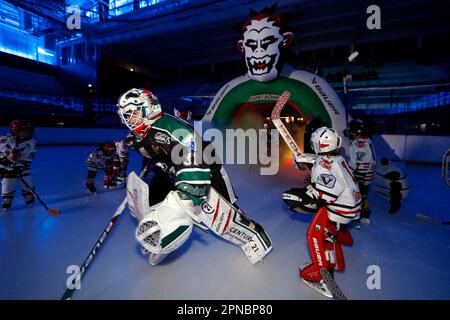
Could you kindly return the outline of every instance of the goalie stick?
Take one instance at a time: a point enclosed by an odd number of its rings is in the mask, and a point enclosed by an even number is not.
[[[344,294],[339,287],[329,272],[325,268],[321,268],[320,272],[325,283],[333,296],[334,300],[347,300],[346,296]]]
[[[81,281],[81,278],[84,274],[95,256],[105,240],[118,220],[118,219],[125,208],[127,203],[127,195],[116,210],[99,238],[90,252],[88,256],[84,261],[82,265],[78,274],[74,277],[72,277],[78,281]],[[71,287],[67,286],[67,288],[60,300],[70,300],[73,294],[76,289],[75,286]],[[148,168],[148,164],[140,174],[140,178],[145,174]]]
[[[436,218],[426,215],[419,213],[417,213],[416,216],[417,218],[429,220],[446,225],[450,225],[450,220],[444,221],[446,220],[441,220],[437,218]]]
[[[291,95],[289,91],[284,91],[278,99],[275,106],[272,111],[271,118],[272,121],[282,137],[292,152],[296,160],[303,155],[303,152],[297,144],[285,126],[280,118],[281,112],[284,107],[288,101]]]

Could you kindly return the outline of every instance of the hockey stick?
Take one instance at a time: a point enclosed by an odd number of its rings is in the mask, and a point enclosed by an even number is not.
[[[85,259],[79,272],[75,277],[80,282],[82,277],[86,271],[91,262],[106,238],[109,234],[116,223],[121,214],[124,210],[126,206],[127,202],[127,195],[116,210],[99,238],[86,259]],[[67,288],[60,300],[70,300],[75,290],[75,287],[71,288],[67,287]],[[145,173],[147,171],[148,165],[139,173],[141,178]]]
[[[425,219],[433,221],[446,225],[450,225],[450,221],[444,221],[437,218],[436,218],[426,215],[418,213],[417,212],[416,217],[419,218]]]
[[[55,209],[49,208],[37,194],[23,178],[24,177],[19,176],[19,178],[24,185],[28,190],[30,192],[31,192],[34,197],[45,207],[48,212],[53,213],[60,214],[61,211],[59,209]]]
[[[284,107],[288,101],[291,95],[289,91],[284,91],[277,101],[275,106],[273,110],[272,109],[271,119],[275,126],[286,143],[292,152],[296,160],[303,155],[303,152],[297,144],[285,126],[280,118],[281,112]]]
[[[327,286],[333,296],[334,300],[347,300],[346,296],[344,294],[339,287],[329,272],[324,268],[319,269],[323,279],[323,280]]]

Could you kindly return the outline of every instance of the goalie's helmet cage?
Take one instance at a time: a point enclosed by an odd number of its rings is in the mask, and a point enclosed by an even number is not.
[[[158,119],[162,116],[162,108],[157,97],[151,92],[149,90],[133,88],[121,95],[118,102],[118,113],[123,123],[131,130],[132,130],[136,137],[139,141],[143,139],[150,126]]]
[[[311,136],[311,144],[313,149],[316,154],[322,154],[331,152],[337,150],[341,145],[341,138],[334,129],[325,127],[321,127],[314,132]]]

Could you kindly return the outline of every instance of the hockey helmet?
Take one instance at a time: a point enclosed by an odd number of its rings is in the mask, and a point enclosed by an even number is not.
[[[145,136],[149,126],[150,126],[158,119],[162,116],[162,108],[157,97],[151,92],[145,89],[139,89],[133,88],[121,95],[118,102],[118,112],[122,122],[131,130],[134,132],[138,141],[142,140]]]
[[[333,128],[321,127],[312,133],[311,138],[311,144],[313,149],[316,154],[321,154],[331,152],[337,150],[341,145],[341,138]]]
[[[354,119],[349,122],[348,126],[348,130],[349,138],[352,139],[363,136],[369,136],[369,129],[367,123],[360,119]]]
[[[14,120],[10,125],[10,131],[13,137],[17,140],[21,142],[22,141],[26,141],[32,138],[34,133],[34,129],[32,125],[29,121],[23,120]]]
[[[102,144],[101,149],[105,155],[111,156],[112,155],[115,153],[116,149],[115,143],[112,141],[107,141]]]

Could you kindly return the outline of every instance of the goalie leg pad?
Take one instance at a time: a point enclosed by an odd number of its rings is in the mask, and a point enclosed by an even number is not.
[[[353,239],[349,230],[346,225],[341,225],[341,226],[338,232],[337,233],[337,242],[343,245],[352,246],[353,244]]]
[[[150,209],[148,197],[149,197],[149,187],[142,179],[138,177],[133,170],[129,175],[127,179],[127,203],[131,213],[133,217],[140,221],[147,215]]]
[[[326,208],[322,207],[316,214],[311,222],[307,232],[307,241],[308,247],[312,260],[311,264],[301,269],[300,276],[304,279],[310,281],[319,281],[323,278],[320,274],[320,270],[322,267],[331,271],[336,267],[341,271],[345,266],[341,246],[336,240],[336,226],[328,220]]]
[[[136,239],[144,249],[154,254],[160,255],[168,254],[181,246],[189,237],[192,231],[193,225],[192,219],[185,213],[185,208],[181,207],[176,200],[174,194],[175,190],[169,193],[164,201],[151,207],[147,215],[140,221],[135,233]]]
[[[211,187],[208,198],[197,207],[195,213],[199,220],[203,223],[216,234],[225,239],[241,247],[247,257],[252,264],[259,262],[272,248],[272,243],[262,226],[245,216],[240,209],[238,209],[219,194],[215,189]]]

